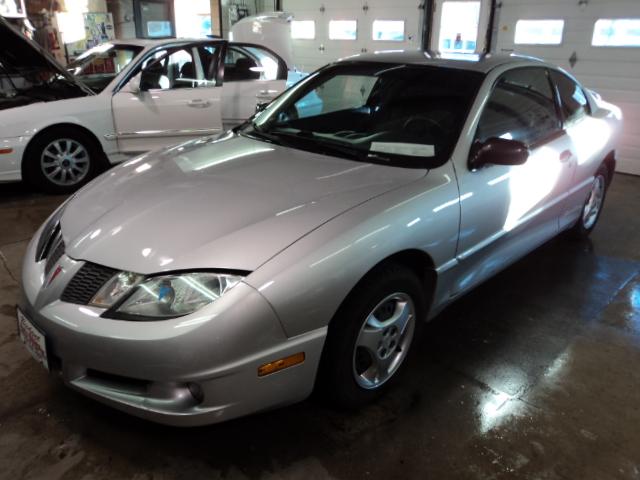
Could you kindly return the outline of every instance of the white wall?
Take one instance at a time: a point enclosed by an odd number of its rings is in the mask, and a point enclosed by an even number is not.
[[[329,0],[321,2],[314,0],[283,0],[283,11],[293,14],[295,20],[315,20],[316,39],[310,40],[293,40],[294,57],[297,68],[303,71],[312,71],[333,60],[365,51],[371,52],[376,50],[418,48],[421,42],[421,30],[423,10],[419,8],[420,2],[412,0]],[[389,42],[373,41],[371,37],[372,22],[376,19],[381,20],[405,20],[405,42]],[[358,20],[358,33],[357,40],[330,40],[328,33],[329,20],[353,20]]]

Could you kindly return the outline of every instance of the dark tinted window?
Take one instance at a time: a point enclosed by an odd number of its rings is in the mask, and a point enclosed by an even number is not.
[[[475,72],[437,67],[424,67],[379,63],[345,63],[323,68],[294,86],[265,109],[244,131],[249,134],[268,136],[272,140],[298,148],[366,161],[420,168],[441,164],[448,159],[459,136],[470,106],[485,76]]]
[[[588,101],[582,88],[570,78],[562,73],[557,71],[552,71],[551,76],[558,89],[560,95],[562,111],[566,123],[574,123],[590,113]]]
[[[500,78],[489,99],[482,114],[476,134],[476,139],[482,142],[493,137],[518,140],[530,145],[544,139],[554,132],[560,129],[560,125],[553,96],[553,92],[545,68],[522,68],[508,72]]]

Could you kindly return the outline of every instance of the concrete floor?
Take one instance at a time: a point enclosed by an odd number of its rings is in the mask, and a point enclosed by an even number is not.
[[[378,403],[354,414],[339,413],[311,400],[292,407],[215,426],[193,429],[167,428],[129,417],[68,390],[30,359],[17,338],[14,315],[22,255],[30,235],[63,198],[21,193],[23,186],[0,186],[0,365],[0,479],[171,479],[175,478],[348,479],[376,478],[537,479],[640,479],[640,189],[640,177],[616,175],[605,210],[591,241],[580,243],[562,238],[552,241],[454,305],[427,327],[424,340],[418,344],[398,387]]]

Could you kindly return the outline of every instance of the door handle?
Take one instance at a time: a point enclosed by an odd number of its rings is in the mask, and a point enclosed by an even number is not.
[[[257,95],[263,95],[261,96],[268,95],[275,95],[279,93],[279,91],[277,90],[270,89],[266,89],[264,90],[260,90]]]
[[[560,154],[559,158],[560,162],[564,162],[563,163],[570,161],[573,156],[572,151],[567,149]]]
[[[197,108],[205,108],[209,107],[211,103],[207,100],[197,99],[195,99],[190,101],[186,104],[190,107]]]

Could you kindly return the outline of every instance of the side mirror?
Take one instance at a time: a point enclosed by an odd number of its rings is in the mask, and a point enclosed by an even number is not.
[[[474,143],[470,151],[469,162],[471,168],[476,169],[486,164],[505,165],[520,165],[526,162],[530,153],[528,148],[523,142],[493,137],[487,140],[483,143],[479,142]]]
[[[141,92],[141,88],[142,72],[139,72],[138,74],[131,78],[129,82],[127,84],[127,90],[131,93],[135,94],[139,94]]]

